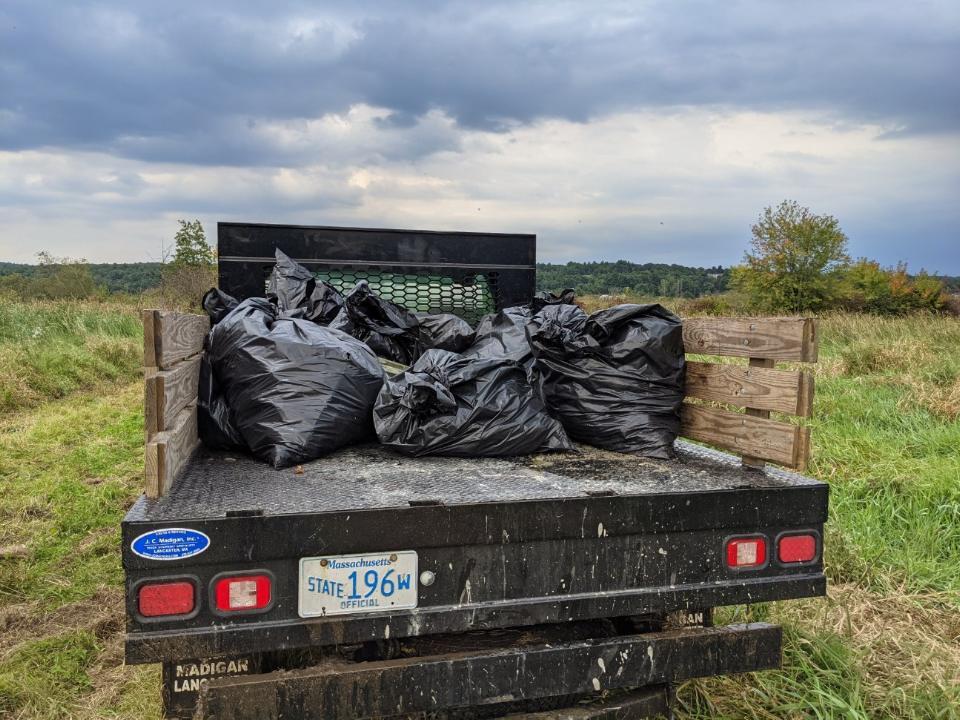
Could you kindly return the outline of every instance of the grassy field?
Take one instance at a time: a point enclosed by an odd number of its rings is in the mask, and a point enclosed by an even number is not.
[[[34,406],[46,400],[62,397],[81,389],[89,389],[99,384],[113,384],[137,377],[142,359],[142,332],[136,306],[116,303],[82,302],[75,303],[19,302],[0,296],[0,415]]]
[[[718,620],[769,619],[785,627],[785,665],[783,671],[689,683],[680,690],[681,718],[960,718],[960,319],[926,317],[889,319],[834,315],[822,321],[814,427],[814,474],[833,486],[825,557],[831,585],[829,598],[722,610]],[[159,673],[155,667],[122,667],[123,618],[118,523],[141,484],[143,429],[138,374],[140,335],[134,307],[105,305],[27,305],[0,302],[0,718],[154,718],[159,712]]]

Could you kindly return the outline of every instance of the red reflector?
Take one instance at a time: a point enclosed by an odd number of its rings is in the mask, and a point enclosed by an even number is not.
[[[255,610],[261,609],[270,604],[272,594],[270,577],[266,575],[249,575],[245,576],[228,577],[217,580],[214,590],[215,601],[217,609],[228,612],[232,611]]]
[[[762,537],[752,537],[750,538],[738,538],[728,541],[726,549],[727,563],[730,568],[747,568],[763,566],[766,561],[766,540]]]
[[[145,617],[183,615],[191,613],[195,606],[195,595],[193,583],[186,581],[178,581],[164,583],[144,585],[140,587],[138,594],[138,612]]]
[[[815,559],[817,550],[816,538],[812,535],[792,535],[780,538],[778,546],[778,557],[780,562],[785,563],[798,563],[809,562]]]

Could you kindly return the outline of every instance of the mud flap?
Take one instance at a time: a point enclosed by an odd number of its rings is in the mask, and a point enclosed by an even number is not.
[[[512,645],[364,663],[329,663],[298,670],[212,680],[202,685],[196,717],[271,720],[290,718],[324,720],[355,720],[466,708],[497,706],[515,701],[570,695],[584,695],[673,683],[691,678],[778,668],[780,664],[781,628],[764,623],[713,628],[686,628],[662,632],[520,646]]]

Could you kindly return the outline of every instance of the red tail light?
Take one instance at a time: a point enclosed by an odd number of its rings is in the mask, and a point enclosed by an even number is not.
[[[224,612],[230,612],[260,610],[267,607],[272,599],[272,582],[270,577],[264,574],[226,577],[216,580],[214,588],[214,597],[217,610]]]
[[[147,584],[140,586],[138,594],[138,612],[145,617],[154,617],[184,615],[191,613],[195,607],[195,591],[194,584],[188,581],[175,581],[155,584]]]
[[[761,567],[767,562],[766,538],[759,536],[755,537],[746,537],[730,539],[727,543],[726,550],[727,566],[733,569],[745,569]]]
[[[813,561],[817,554],[817,541],[815,536],[810,534],[800,534],[780,537],[778,544],[778,558],[781,563],[804,563]]]

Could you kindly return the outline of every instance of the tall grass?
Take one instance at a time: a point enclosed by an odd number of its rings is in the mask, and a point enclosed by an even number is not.
[[[22,301],[0,296],[0,415],[63,396],[80,389],[92,387],[101,382],[122,382],[137,377],[141,363],[142,330],[135,305],[111,302],[75,301]]]

